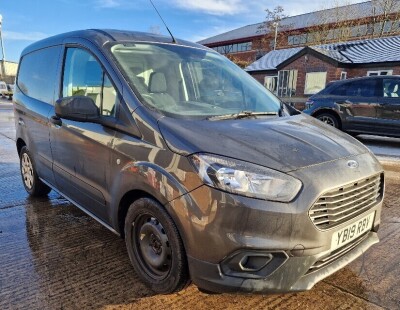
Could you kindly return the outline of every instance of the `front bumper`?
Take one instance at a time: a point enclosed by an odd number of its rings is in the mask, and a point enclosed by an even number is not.
[[[302,291],[311,289],[316,283],[327,277],[348,264],[360,256],[369,248],[374,244],[378,243],[379,240],[376,232],[371,231],[367,235],[358,245],[328,265],[313,272],[309,272],[311,266],[326,254],[322,254],[304,257],[288,257],[284,264],[264,279],[253,279],[230,276],[225,275],[221,269],[221,264],[214,264],[199,260],[189,257],[190,274],[193,282],[199,287],[210,291],[222,293],[236,292],[251,293],[282,293]]]
[[[179,228],[189,260],[189,267],[193,281],[201,288],[212,291],[223,292],[245,291],[250,292],[282,292],[308,290],[318,281],[334,272],[356,258],[378,240],[376,233],[380,224],[380,216],[383,197],[368,209],[331,228],[321,229],[314,224],[309,215],[310,207],[327,191],[333,190],[347,183],[354,182],[382,173],[382,168],[376,158],[368,153],[311,166],[289,173],[303,182],[303,188],[294,201],[289,203],[267,201],[229,194],[207,186],[202,186],[183,196],[169,203],[168,208]],[[333,255],[331,244],[334,233],[374,212],[372,227],[365,240],[341,256],[335,257],[322,267],[310,272],[310,268],[317,262]],[[236,261],[237,268],[226,268],[226,262],[239,252],[258,252],[251,256],[264,255],[260,263],[257,257],[253,259],[256,266],[246,266],[246,259],[239,257]],[[350,169],[347,165],[349,159],[358,161],[358,168]],[[279,260],[268,261],[270,254]],[[262,272],[258,270],[261,265]]]

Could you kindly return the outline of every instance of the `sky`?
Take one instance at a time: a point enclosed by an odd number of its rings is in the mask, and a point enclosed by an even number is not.
[[[7,0],[2,0],[0,4],[0,13],[3,17],[2,26],[2,33],[5,51],[5,59],[11,61],[18,61],[20,54],[25,47],[38,40],[61,33],[75,30],[97,28],[130,30],[168,34],[159,18],[148,0]],[[273,10],[278,4],[283,6],[285,14],[292,16],[334,6],[338,2],[343,4],[364,2],[361,0],[325,0],[323,6],[320,1],[300,0],[286,0],[283,5],[282,0],[153,0],[159,11],[175,37],[191,41],[198,41],[246,25],[261,22],[266,18],[265,9]]]

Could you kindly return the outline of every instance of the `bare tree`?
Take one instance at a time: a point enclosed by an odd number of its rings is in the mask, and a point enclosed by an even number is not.
[[[312,26],[308,28],[307,34],[308,36],[308,41],[314,44],[324,44],[328,42],[334,42],[347,41],[350,37],[355,36],[360,32],[359,28],[362,23],[361,19],[354,18],[357,12],[355,10],[348,2],[339,1],[335,0],[329,8],[325,8],[314,13],[315,18]]]
[[[398,27],[398,23],[400,18],[400,4],[398,0],[372,0],[373,8],[373,18],[374,26],[373,37],[380,37],[386,34],[386,33],[393,34],[399,31]]]
[[[241,58],[234,55],[229,54],[225,56],[237,65],[242,68],[244,68],[248,66],[253,62],[254,62],[254,59],[250,58],[243,60],[245,59],[241,59]]]
[[[257,34],[263,34],[262,39],[258,43],[256,47],[259,51],[265,51],[271,49],[271,41],[274,39],[276,30],[282,31],[287,30],[287,27],[282,25],[282,20],[288,17],[284,12],[284,8],[281,6],[276,6],[273,10],[265,9],[266,15],[265,21],[258,27]],[[278,44],[278,40],[276,43]]]
[[[308,28],[307,33],[307,41],[313,44],[321,44],[347,41],[358,38],[366,38],[381,37],[385,35],[400,33],[399,25],[400,13],[400,0],[372,0],[372,11],[370,16],[359,17],[358,7],[342,1],[336,0],[332,3],[331,8],[315,12],[315,18],[314,25]]]

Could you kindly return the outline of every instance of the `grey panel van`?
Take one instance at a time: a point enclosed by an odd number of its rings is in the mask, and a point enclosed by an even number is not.
[[[376,158],[358,141],[334,128],[285,105],[241,69],[211,49],[182,40],[173,41],[168,37],[136,32],[111,30],[84,30],[58,35],[30,45],[22,52],[13,101],[17,133],[16,145],[20,160],[22,180],[27,192],[34,196],[45,196],[53,189],[115,233],[124,238],[131,262],[140,279],[157,293],[170,293],[184,289],[192,280],[200,289],[214,292],[258,292],[269,293],[303,291],[355,259],[377,242],[384,188],[383,170]]]

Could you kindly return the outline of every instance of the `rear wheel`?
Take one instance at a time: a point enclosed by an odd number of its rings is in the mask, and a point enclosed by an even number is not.
[[[21,150],[20,155],[20,168],[22,180],[26,191],[33,196],[44,196],[48,194],[52,189],[49,187],[40,180],[38,176],[31,156],[29,151],[25,145]]]
[[[317,114],[316,118],[321,121],[327,124],[336,128],[339,128],[339,122],[337,118],[337,117],[332,114],[328,113],[322,113],[318,115]]]
[[[141,279],[146,284],[154,291],[158,293],[171,293],[179,291],[186,287],[189,282],[189,277],[186,254],[184,250],[183,244],[177,229],[173,221],[161,205],[152,199],[148,198],[142,198],[135,201],[129,208],[125,221],[125,239],[129,257],[136,272]]]

